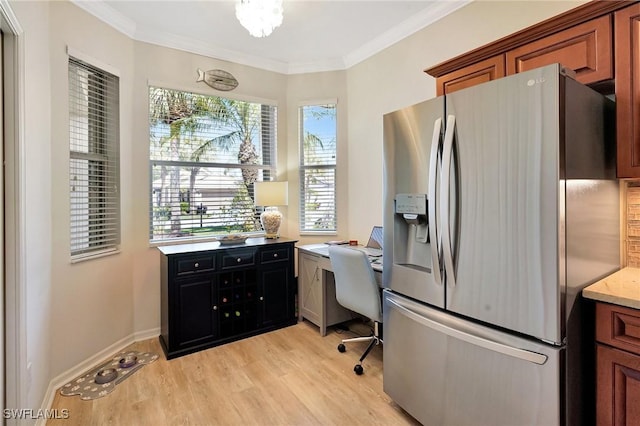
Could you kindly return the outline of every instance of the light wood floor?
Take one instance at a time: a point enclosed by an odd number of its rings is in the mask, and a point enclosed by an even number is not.
[[[363,362],[365,373],[359,377],[351,370],[366,347],[365,343],[348,344],[347,353],[339,353],[336,348],[342,338],[353,337],[349,332],[340,334],[331,328],[323,339],[313,324],[302,322],[290,327],[167,361],[156,338],[133,344],[129,349],[155,352],[161,355],[160,359],[144,367],[117,386],[113,392],[99,399],[84,402],[77,396],[55,396],[52,409],[69,409],[69,418],[65,420],[49,420],[48,426],[65,425],[358,425],[415,425],[419,424],[391,400],[382,390],[382,346],[377,346]],[[363,324],[354,323],[350,327],[366,335]]]

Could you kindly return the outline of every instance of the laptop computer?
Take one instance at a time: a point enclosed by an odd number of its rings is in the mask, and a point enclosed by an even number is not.
[[[383,255],[383,226],[373,226],[369,239],[366,245],[362,250],[369,256],[376,257]]]

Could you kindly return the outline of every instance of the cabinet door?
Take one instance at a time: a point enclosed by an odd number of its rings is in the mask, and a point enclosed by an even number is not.
[[[293,295],[291,293],[291,278],[292,271],[290,265],[286,265],[264,269],[261,272],[261,294],[259,298],[260,308],[260,322],[263,327],[275,326],[294,319]]]
[[[316,325],[320,326],[323,306],[322,280],[322,270],[319,265],[319,257],[302,252],[299,252],[299,268],[298,266],[299,294],[298,299],[300,314],[300,319],[306,318]]]
[[[438,96],[451,93],[462,89],[500,78],[505,76],[505,56],[501,54],[468,66],[437,78],[436,81],[436,91]]]
[[[597,386],[597,422],[598,426],[619,425],[640,425],[640,374],[640,356],[603,345],[597,344],[597,369],[598,373]]]
[[[506,53],[506,60],[507,76],[554,63],[560,63],[576,72],[576,79],[585,84],[593,83],[613,78],[613,60],[611,52],[612,40],[611,16],[603,16],[522,46]]]
[[[183,280],[176,280],[172,304],[174,317],[172,321],[175,328],[171,331],[172,350],[177,350],[202,344],[215,340],[218,334],[217,325],[217,312],[214,277],[210,276],[194,277]]]
[[[617,174],[619,178],[629,178],[640,177],[640,4],[637,3],[615,13],[615,64],[617,123]]]

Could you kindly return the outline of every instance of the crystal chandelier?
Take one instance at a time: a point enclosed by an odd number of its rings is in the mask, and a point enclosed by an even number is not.
[[[239,21],[249,32],[253,37],[265,37],[271,34],[272,31],[282,23],[283,17],[283,0],[236,0],[236,16]]]

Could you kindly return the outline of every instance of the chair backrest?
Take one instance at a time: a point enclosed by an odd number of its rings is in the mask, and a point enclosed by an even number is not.
[[[374,321],[382,322],[382,314],[380,292],[372,267],[366,254],[356,249],[337,246],[330,246],[328,251],[335,279],[336,293],[336,298],[339,304]]]

